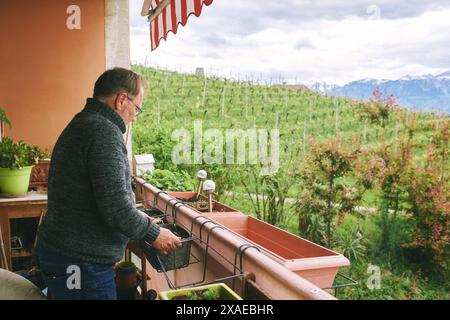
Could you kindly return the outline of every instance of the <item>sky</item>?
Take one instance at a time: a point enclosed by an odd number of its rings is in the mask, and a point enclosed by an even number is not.
[[[358,79],[398,79],[406,75],[415,76],[443,73],[450,70],[450,0],[279,0],[275,1],[261,0],[214,0],[211,6],[204,6],[201,17],[191,16],[186,26],[178,29],[177,35],[169,34],[167,41],[162,40],[156,51],[150,51],[150,32],[147,18],[140,16],[143,0],[130,0],[131,38],[131,62],[183,72],[194,72],[197,67],[204,67],[206,74],[234,78],[260,80],[264,82],[284,82],[310,85],[319,82],[342,85]]]

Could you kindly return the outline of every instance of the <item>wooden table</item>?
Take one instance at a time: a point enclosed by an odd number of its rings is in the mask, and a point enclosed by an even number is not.
[[[12,270],[12,259],[20,257],[31,257],[32,253],[30,250],[11,251],[11,225],[10,223],[12,219],[31,218],[41,218],[47,211],[47,194],[42,194],[30,193],[29,195],[19,198],[0,198],[0,225],[2,233],[6,254],[6,258],[9,269]]]

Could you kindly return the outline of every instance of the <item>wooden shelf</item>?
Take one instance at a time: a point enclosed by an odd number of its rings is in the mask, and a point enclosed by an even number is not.
[[[37,226],[41,220],[40,219],[47,213],[47,195],[33,192],[29,192],[27,196],[23,198],[5,199],[0,199],[0,226],[4,242],[6,254],[7,265],[13,272],[17,268],[21,269],[23,264],[29,264],[33,255],[31,248],[19,250],[11,250],[11,241],[9,240],[14,235],[11,233],[18,233],[18,230],[11,230],[13,222],[16,224],[16,229],[22,228],[22,222],[13,220],[20,219],[37,218]],[[35,223],[30,221],[24,224],[24,226],[35,228]],[[30,231],[30,237],[35,237],[33,236]],[[30,242],[34,239],[30,238]],[[4,240],[8,238],[8,242]]]
[[[32,252],[30,250],[22,249],[20,250],[11,250],[11,258],[29,257],[32,256]]]

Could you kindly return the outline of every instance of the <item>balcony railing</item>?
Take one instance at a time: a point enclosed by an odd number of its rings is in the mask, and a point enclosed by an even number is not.
[[[146,268],[150,279],[150,287],[158,292],[168,290],[219,282],[224,282],[244,299],[281,299],[286,300],[309,299],[336,299],[329,293],[339,268],[350,264],[349,260],[340,254],[254,218],[245,215],[234,209],[214,201],[213,213],[203,213],[193,208],[183,201],[195,195],[194,193],[163,192],[140,178],[136,178],[136,198],[147,207],[160,211],[170,223],[174,223],[189,231],[194,239],[191,245],[189,266],[179,269],[159,272],[151,267]]]

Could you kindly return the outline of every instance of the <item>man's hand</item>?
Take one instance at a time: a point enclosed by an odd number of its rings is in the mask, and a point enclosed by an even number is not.
[[[182,245],[181,240],[181,238],[180,238],[175,235],[169,230],[165,228],[161,228],[159,234],[157,238],[152,244],[153,247],[162,254],[165,255],[169,254],[170,252],[175,250]]]

